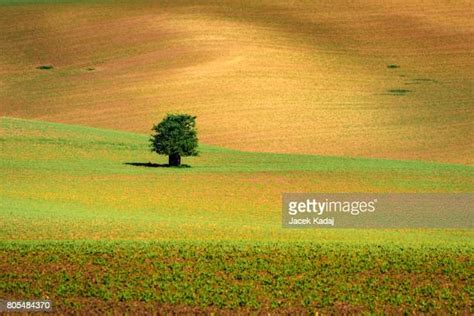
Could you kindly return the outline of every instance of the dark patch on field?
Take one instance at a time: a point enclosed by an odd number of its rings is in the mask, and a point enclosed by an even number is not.
[[[37,67],[36,68],[36,69],[45,70],[50,70],[54,68],[53,65],[52,65],[46,64],[48,65],[41,65]]]
[[[411,85],[417,84],[432,83],[437,83],[439,82],[433,79],[425,78],[413,78],[415,79],[407,80],[408,81],[404,84]]]
[[[413,91],[406,89],[390,89],[386,91],[388,92],[388,94],[396,96],[404,96]]]

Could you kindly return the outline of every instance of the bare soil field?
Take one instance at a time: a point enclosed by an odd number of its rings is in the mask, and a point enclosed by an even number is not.
[[[152,125],[168,112],[188,112],[198,116],[199,135],[203,143],[244,150],[255,151],[423,160],[472,164],[473,138],[473,37],[472,4],[468,1],[323,1],[302,1],[289,4],[285,1],[176,1],[66,2],[25,4],[0,1],[0,115],[149,133]]]

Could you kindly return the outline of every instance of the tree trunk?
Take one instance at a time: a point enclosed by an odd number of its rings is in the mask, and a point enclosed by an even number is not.
[[[170,155],[169,156],[169,166],[180,166],[181,164],[181,156],[178,154],[172,154]]]

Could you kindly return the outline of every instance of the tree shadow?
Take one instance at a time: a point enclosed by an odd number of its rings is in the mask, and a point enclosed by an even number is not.
[[[140,167],[157,168],[190,168],[191,166],[186,164],[182,164],[179,166],[171,166],[168,164],[160,164],[149,162],[145,163],[141,162],[126,162],[122,164],[136,166]]]

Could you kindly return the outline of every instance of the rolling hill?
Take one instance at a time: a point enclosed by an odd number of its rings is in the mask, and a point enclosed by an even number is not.
[[[472,4],[468,1],[325,1],[185,1],[0,1],[0,115],[42,120],[145,133],[167,112],[187,112],[197,115],[200,135],[202,143],[249,151],[316,154],[322,155],[424,160],[473,164],[473,64],[472,60],[473,42]],[[53,69],[37,69],[50,64]]]
[[[472,308],[473,229],[466,228],[282,229],[281,197],[283,192],[464,193],[474,191],[473,23],[471,1],[425,0],[357,0],[353,1],[147,0],[0,0],[0,258],[0,298],[13,300],[50,299],[57,314],[275,313],[280,314],[469,314]],[[150,128],[168,112],[186,112],[197,116],[201,156],[182,159],[191,168],[165,168],[166,159],[148,151]],[[428,206],[421,215],[411,214],[406,219],[420,218],[431,224],[446,223]],[[460,218],[448,215],[463,223],[470,213]]]

